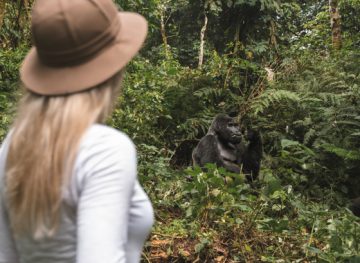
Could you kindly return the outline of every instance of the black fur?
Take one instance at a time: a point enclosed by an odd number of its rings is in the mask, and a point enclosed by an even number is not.
[[[243,171],[249,181],[252,181],[258,177],[260,169],[261,161],[261,160],[263,156],[263,145],[260,133],[257,131],[250,129],[248,130],[247,131],[247,138],[249,142],[249,143],[243,157]]]
[[[193,160],[193,164],[202,167],[207,163],[213,163],[220,167],[225,167],[229,172],[240,173],[241,168],[250,181],[257,178],[260,168],[260,163],[262,156],[262,140],[259,132],[252,130],[248,131],[247,137],[250,142],[247,147],[242,137],[239,125],[234,122],[234,119],[224,114],[219,114],[214,119],[208,132],[200,141],[194,150],[192,156]]]
[[[350,201],[352,201],[352,202],[349,208],[350,208],[350,209],[353,213],[355,216],[360,217],[360,197],[356,198]]]

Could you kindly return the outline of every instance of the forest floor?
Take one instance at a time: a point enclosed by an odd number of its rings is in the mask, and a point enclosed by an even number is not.
[[[338,205],[331,205],[331,196],[323,196],[322,200],[305,197],[293,190],[291,186],[276,187],[277,183],[272,179],[262,178],[255,191],[246,182],[218,185],[216,169],[211,173],[204,174],[196,170],[188,170],[183,172],[194,176],[193,181],[182,182],[180,173],[174,173],[172,177],[165,178],[161,182],[147,181],[144,186],[154,204],[156,222],[149,239],[146,244],[142,262],[217,262],[221,263],[244,262],[360,262],[360,219],[353,216],[349,210]]]

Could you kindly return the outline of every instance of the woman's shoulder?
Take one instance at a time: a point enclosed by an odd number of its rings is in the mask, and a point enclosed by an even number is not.
[[[77,200],[80,194],[86,189],[91,192],[95,192],[100,188],[106,192],[106,189],[111,189],[117,185],[122,185],[126,183],[135,183],[137,176],[137,162],[136,149],[131,139],[124,133],[111,127],[99,124],[94,124],[86,130],[80,142],[74,166],[70,194],[72,197],[68,200]]]
[[[77,160],[81,165],[85,163],[91,163],[95,164],[101,162],[105,159],[107,164],[112,161],[115,163],[126,160],[130,162],[137,160],[136,148],[134,144],[130,138],[124,133],[111,127],[105,125],[97,124],[90,126],[83,136],[79,144]]]
[[[116,148],[120,147],[123,149],[135,148],[133,143],[129,136],[122,132],[112,127],[101,124],[94,124],[88,128],[88,129],[85,133],[81,141],[80,146],[81,148],[86,147],[101,147],[99,146],[110,148]]]
[[[75,164],[75,169],[79,169],[84,172],[91,171],[93,172],[108,167],[116,168],[117,167],[136,167],[137,155],[135,146],[131,139],[124,133],[111,127],[99,124],[95,124],[88,128],[80,142],[79,148]]]

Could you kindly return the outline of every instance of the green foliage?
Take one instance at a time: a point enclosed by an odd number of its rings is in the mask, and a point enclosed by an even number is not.
[[[124,83],[122,95],[119,100],[120,109],[116,109],[110,121],[110,124],[121,129],[130,134],[135,141],[160,146],[163,141],[171,143],[182,138],[192,130],[193,138],[208,125],[209,121],[197,120],[191,121],[190,116],[199,114],[202,111],[208,111],[207,106],[214,101],[211,99],[208,103],[194,94],[200,94],[204,84],[213,86],[211,78],[200,76],[199,72],[191,70],[189,68],[180,66],[176,61],[171,59],[162,61],[158,64],[154,65],[148,60],[139,58],[132,63],[129,67],[127,76]]]
[[[154,230],[157,234],[153,242],[165,242],[169,237],[178,236],[180,241],[173,240],[164,248],[167,252],[167,260],[172,262],[178,257],[182,258],[184,262],[190,262],[197,258],[201,260],[214,259],[224,255],[222,251],[233,251],[229,254],[225,254],[228,260],[244,259],[265,262],[272,262],[276,260],[288,262],[293,262],[300,259],[312,262],[356,262],[359,252],[359,243],[360,225],[357,219],[347,210],[340,207],[332,207],[332,200],[326,198],[322,201],[308,200],[290,185],[283,186],[282,181],[269,169],[263,169],[261,179],[255,190],[245,183],[242,175],[236,175],[210,164],[206,167],[208,172],[203,172],[197,167],[185,171],[181,174],[170,172],[148,190],[152,198],[158,197],[153,200],[158,210],[166,209],[166,213],[160,212],[158,222]],[[295,143],[283,142],[289,147],[295,146]],[[156,163],[147,167],[159,167]],[[226,245],[223,249],[222,245],[223,241]],[[266,249],[262,248],[265,243]]]
[[[0,22],[1,27],[0,28],[0,47],[4,48],[6,47],[11,49],[16,48],[22,45],[30,43],[30,37],[29,16],[30,14],[28,9],[30,8],[33,2],[32,0],[26,1],[3,1],[4,10],[1,10],[4,15],[3,17],[0,15],[2,19]]]
[[[263,93],[254,100],[252,101],[251,108],[252,111],[255,116],[264,112],[266,109],[275,104],[283,104],[288,103],[288,105],[299,102],[302,98],[296,93],[291,91],[285,90],[281,90],[269,89]],[[287,107],[289,106],[283,105],[281,106]]]
[[[358,52],[345,50],[333,56],[317,54],[307,50],[300,57],[296,51],[293,58],[288,57],[279,68],[276,82],[268,86],[256,97],[249,100],[249,116],[257,121],[252,125],[262,128],[264,135],[265,151],[276,157],[272,161],[283,167],[289,167],[291,176],[284,176],[288,182],[295,183],[294,178],[294,173],[298,174],[295,178],[301,178],[297,187],[310,189],[314,186],[320,185],[332,188],[352,196],[356,196],[360,194],[358,186],[359,180],[357,171],[360,164],[359,159],[359,111],[358,102],[360,98],[359,94],[360,74],[358,66],[360,62]],[[284,173],[281,168],[278,173]],[[317,190],[313,193],[319,194]]]
[[[14,109],[14,105],[19,95],[18,69],[21,62],[25,54],[26,50],[25,48],[20,48],[16,50],[0,50],[0,140],[1,142],[8,130],[12,120]]]
[[[222,215],[232,213],[232,210],[238,208],[241,210],[251,210],[251,208],[240,203],[241,198],[236,197],[245,196],[242,192],[246,192],[248,190],[248,186],[244,185],[244,180],[243,176],[230,173],[223,168],[218,168],[213,164],[206,164],[207,172],[202,172],[198,166],[194,169],[187,169],[186,174],[190,176],[187,177],[189,181],[185,185],[183,194],[188,195],[189,202],[184,203],[183,208],[186,209],[186,216],[190,218],[201,218],[206,217],[210,222],[217,215]]]

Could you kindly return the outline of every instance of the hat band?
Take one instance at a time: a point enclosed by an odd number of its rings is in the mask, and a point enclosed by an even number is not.
[[[41,49],[36,47],[39,58],[43,64],[52,67],[56,67],[73,66],[81,64],[87,61],[96,56],[99,52],[112,44],[115,40],[117,36],[120,29],[120,20],[117,16],[107,30],[94,39],[82,45],[70,50],[54,51],[41,50]]]

